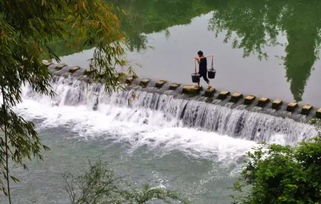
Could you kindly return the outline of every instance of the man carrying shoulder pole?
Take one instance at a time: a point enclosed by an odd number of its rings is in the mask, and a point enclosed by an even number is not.
[[[208,73],[207,66],[207,60],[205,56],[204,58],[204,53],[202,51],[198,51],[198,57],[193,58],[198,62],[199,66],[199,73],[201,78],[202,76],[204,80],[208,85],[208,89],[210,89],[211,88],[209,79],[207,77],[207,71]],[[198,86],[200,86],[200,82],[198,82]]]

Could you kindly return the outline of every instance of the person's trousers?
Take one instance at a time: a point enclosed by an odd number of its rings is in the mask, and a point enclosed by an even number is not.
[[[207,73],[199,73],[201,78],[202,76],[205,82],[206,80],[206,83],[209,83],[209,79],[207,77]]]

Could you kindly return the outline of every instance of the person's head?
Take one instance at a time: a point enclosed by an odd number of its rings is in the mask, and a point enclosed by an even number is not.
[[[199,57],[203,57],[204,53],[203,55],[203,51],[199,50],[201,51],[198,51],[197,53]]]

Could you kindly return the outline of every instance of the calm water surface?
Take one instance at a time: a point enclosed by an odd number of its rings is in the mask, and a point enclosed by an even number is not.
[[[210,1],[203,0],[193,1],[152,1],[141,0],[128,3],[128,1],[115,1],[115,3],[126,11],[128,16],[122,19],[124,29],[130,41],[130,52],[128,52],[128,59],[131,65],[136,65],[136,72],[141,76],[159,79],[165,79],[176,82],[191,83],[190,75],[194,69],[193,57],[198,50],[203,50],[206,55],[215,55],[214,65],[218,73],[217,78],[211,84],[220,89],[224,89],[289,101],[296,101],[321,106],[321,93],[319,89],[319,82],[321,78],[321,63],[319,59],[321,18],[320,14],[321,2],[317,1],[251,1],[247,0],[242,2],[235,0],[222,1],[218,0]],[[87,50],[83,52],[69,55],[63,58],[64,62],[74,65],[88,66],[88,60],[92,55],[92,50]]]

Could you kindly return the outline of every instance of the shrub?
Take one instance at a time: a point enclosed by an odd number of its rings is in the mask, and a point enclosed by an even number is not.
[[[249,160],[242,172],[240,180],[234,184],[235,189],[238,193],[234,196],[234,203],[291,203],[314,204],[321,203],[321,138],[314,138],[314,139],[301,143],[295,147],[278,145],[274,144],[269,146],[262,145],[253,152],[248,153]]]

